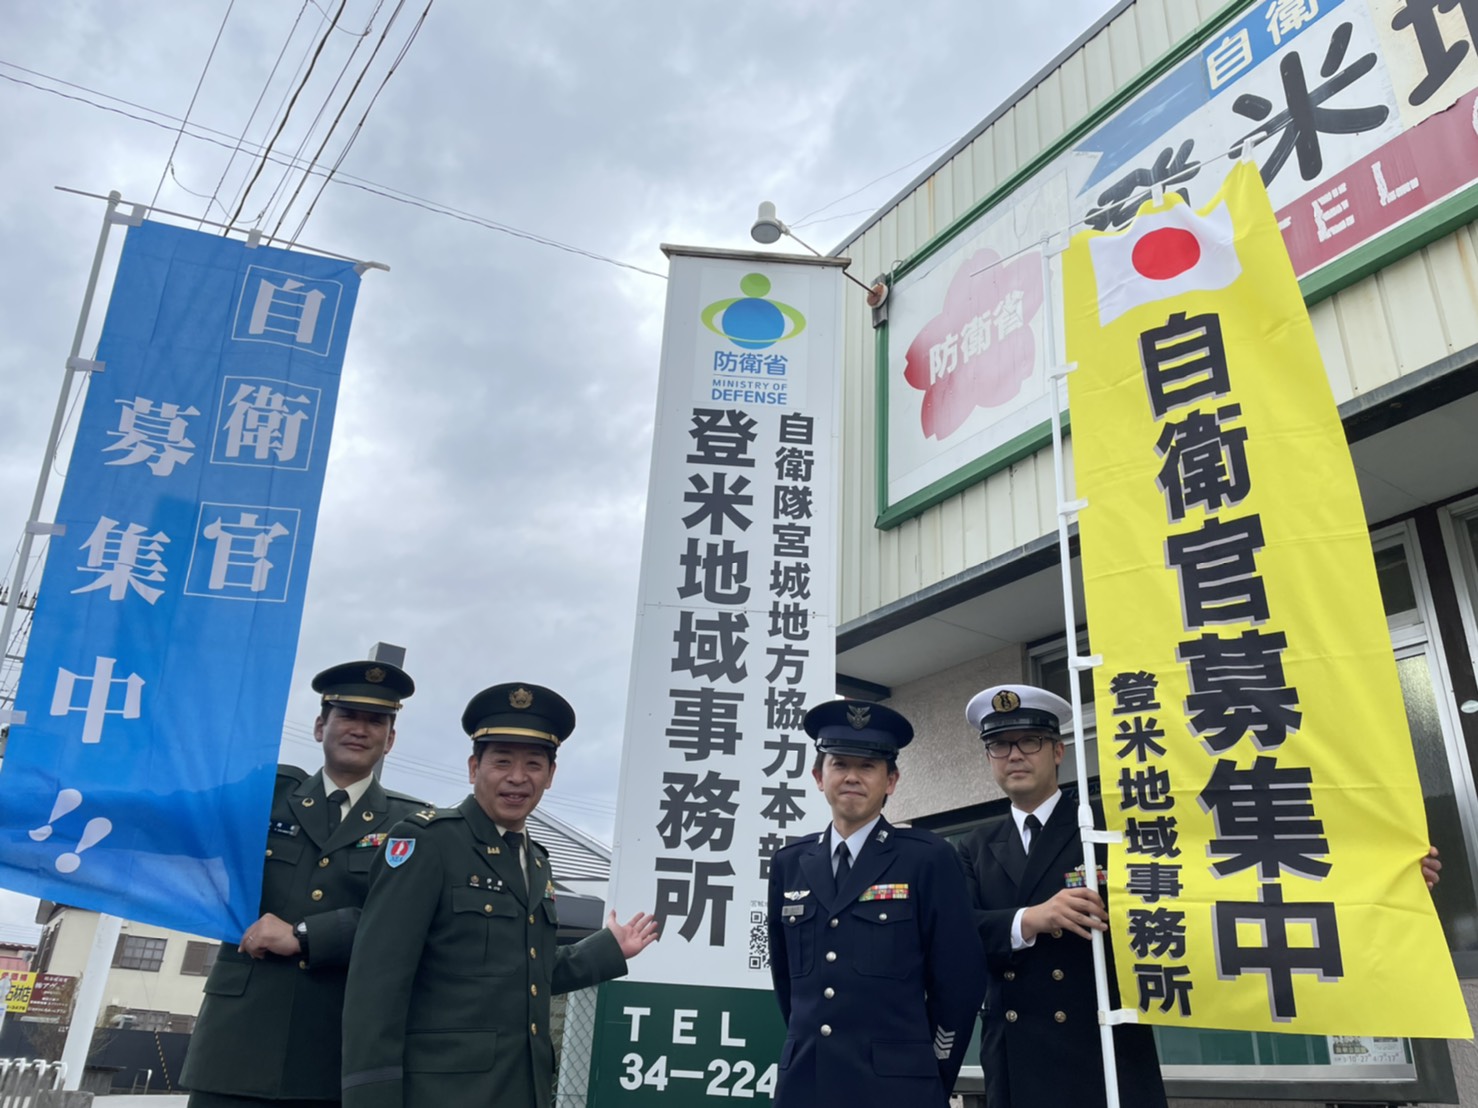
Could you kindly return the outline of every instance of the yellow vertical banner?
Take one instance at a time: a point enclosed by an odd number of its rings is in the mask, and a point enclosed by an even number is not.
[[[1110,932],[1122,1002],[1150,1024],[1311,1033],[1466,1038],[1472,1031],[1440,925],[1416,863],[1427,849],[1424,808],[1353,464],[1305,306],[1257,168],[1237,166],[1214,201],[1198,212],[1172,194],[1145,207],[1122,234],[1078,233],[1063,258],[1071,420],[1083,574],[1091,650],[1104,658],[1095,675],[1099,759],[1106,824],[1124,837],[1109,853]]]

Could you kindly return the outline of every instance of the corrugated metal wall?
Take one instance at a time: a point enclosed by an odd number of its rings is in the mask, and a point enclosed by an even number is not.
[[[889,531],[877,530],[875,337],[869,311],[859,297],[848,297],[844,352],[842,557],[839,624],[847,623],[993,557],[1002,555],[1055,528],[1052,461],[1049,449],[1002,470]],[[845,247],[857,274],[876,275],[911,255],[1221,9],[1224,0],[1137,0]],[[1311,314],[1338,403],[1478,342],[1478,242],[1470,225],[1316,305]]]

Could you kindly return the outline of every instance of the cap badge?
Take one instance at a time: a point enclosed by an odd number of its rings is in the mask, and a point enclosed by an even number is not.
[[[870,706],[848,706],[847,711],[848,722],[855,730],[860,730],[869,726],[871,713]]]
[[[386,671],[381,667],[375,666],[365,671],[365,678],[368,682],[376,684],[382,683],[385,679],[386,675]]]
[[[1018,694],[1008,689],[1004,689],[997,693],[992,699],[991,703],[994,710],[998,712],[1011,712],[1017,710],[1021,704],[1021,700]]]
[[[527,709],[532,705],[534,698],[532,693],[523,687],[519,687],[509,694],[509,704],[514,708],[520,710]]]

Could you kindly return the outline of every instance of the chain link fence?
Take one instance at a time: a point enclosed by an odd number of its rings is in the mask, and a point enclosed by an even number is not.
[[[591,1059],[596,1027],[596,1004],[598,988],[589,988],[554,998],[551,1008],[552,1021],[556,1029],[556,1108],[586,1108]]]

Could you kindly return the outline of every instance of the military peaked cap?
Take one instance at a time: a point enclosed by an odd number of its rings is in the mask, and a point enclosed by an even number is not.
[[[393,714],[401,708],[403,701],[413,695],[416,686],[409,675],[395,665],[385,662],[365,660],[344,663],[329,668],[314,676],[311,687],[321,695],[325,706],[337,706],[347,709]]]
[[[557,749],[574,730],[576,719],[574,710],[564,698],[547,687],[528,683],[514,682],[496,685],[478,692],[469,702],[462,716],[462,728],[474,742],[495,741],[536,745]]]

